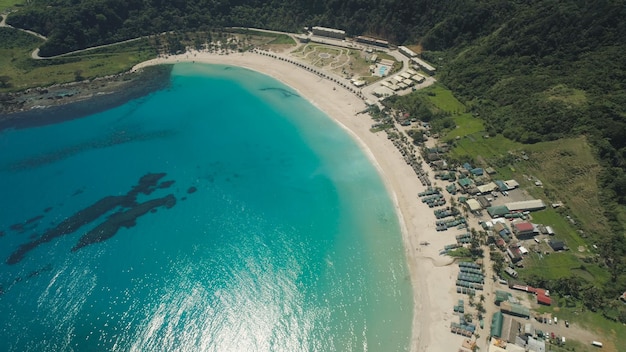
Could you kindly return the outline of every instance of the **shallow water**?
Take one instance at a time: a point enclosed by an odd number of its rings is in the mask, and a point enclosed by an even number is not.
[[[173,68],[170,87],[105,112],[52,125],[0,132],[0,257],[6,259],[1,268],[0,323],[0,350],[15,351],[67,350],[164,351],[399,351],[408,349],[412,314],[412,295],[398,222],[392,204],[376,170],[349,135],[290,88],[268,77],[245,69],[218,65],[179,64]]]

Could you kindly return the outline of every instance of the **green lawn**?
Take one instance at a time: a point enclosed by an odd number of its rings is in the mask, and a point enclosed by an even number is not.
[[[578,234],[567,219],[552,208],[547,208],[546,210],[538,211],[532,213],[532,221],[536,223],[546,224],[552,227],[556,233],[555,238],[565,240],[567,246],[575,250],[580,246],[586,246],[585,242]]]
[[[444,140],[449,140],[454,139],[458,137],[464,137],[469,135],[478,134],[478,132],[484,131],[484,124],[482,120],[473,116],[469,113],[462,113],[464,114],[454,115],[453,119],[457,127],[449,132],[445,135]]]
[[[15,7],[15,5],[21,5],[26,1],[24,0],[0,0],[0,12],[2,12],[7,9]]]
[[[571,252],[561,252],[555,253],[550,250],[549,249],[548,254],[539,254],[531,251],[525,258],[524,261],[525,267],[519,270],[520,278],[523,279],[535,275],[550,280],[571,276],[572,274],[571,270],[580,267],[581,263]]]
[[[451,91],[440,84],[436,84],[426,88],[423,91],[431,102],[441,110],[447,112],[455,114],[460,114],[466,112],[466,107],[459,101],[455,98]]]
[[[292,37],[291,37],[287,35],[282,35],[282,34],[277,36],[270,42],[267,44],[283,44],[294,45],[296,44]]]
[[[507,152],[514,150],[521,150],[523,145],[508,139],[500,135],[492,137],[486,138],[483,133],[473,133],[475,134],[468,135],[458,140],[454,141],[455,147],[451,153],[452,156],[460,160],[471,157],[473,158],[480,157],[490,160],[498,161],[502,159],[504,159],[505,165],[510,156]],[[500,162],[495,162],[492,166],[497,167]],[[461,125],[460,129],[465,129]]]

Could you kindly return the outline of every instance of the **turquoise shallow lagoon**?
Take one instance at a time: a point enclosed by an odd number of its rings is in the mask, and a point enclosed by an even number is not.
[[[169,87],[101,113],[44,126],[0,131],[0,290],[0,351],[408,351],[413,308],[412,294],[398,220],[388,194],[374,167],[347,133],[290,88],[266,76],[241,68],[215,65],[177,64],[173,69]]]

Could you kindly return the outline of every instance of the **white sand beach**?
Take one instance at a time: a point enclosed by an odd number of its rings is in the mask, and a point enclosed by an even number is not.
[[[325,79],[294,64],[255,53],[236,53],[225,55],[203,52],[189,52],[184,54],[151,60],[137,65],[132,70],[138,70],[145,66],[181,62],[191,62],[223,64],[245,67],[273,77],[291,87],[341,125],[357,140],[379,170],[395,203],[403,232],[404,244],[414,292],[414,312],[411,351],[458,351],[464,338],[450,332],[450,323],[454,317],[452,308],[456,303],[456,291],[455,287],[456,271],[449,257],[439,256],[439,251],[447,244],[455,242],[454,234],[446,232],[437,232],[435,228],[435,217],[432,210],[418,199],[417,194],[425,189],[410,166],[406,164],[401,154],[387,137],[385,132],[373,133],[369,130],[374,121],[366,114],[355,115],[366,108],[364,101],[351,92],[329,79]],[[431,242],[429,246],[419,245],[423,241]],[[339,78],[347,83],[347,79]]]

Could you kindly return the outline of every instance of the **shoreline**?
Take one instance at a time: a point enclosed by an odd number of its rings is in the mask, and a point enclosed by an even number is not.
[[[163,66],[155,66],[150,69],[140,73],[127,71],[119,74],[87,80],[29,89],[18,92],[0,94],[0,131],[9,128],[26,128],[55,123],[78,118],[113,108],[133,99],[138,99],[168,85],[171,69]],[[51,113],[61,111],[62,115]],[[49,118],[56,115],[56,119]]]
[[[405,161],[403,157],[384,132],[371,133],[370,128],[373,122],[368,116],[357,115],[367,108],[363,100],[337,82],[348,82],[341,78],[320,70],[329,80],[287,61],[256,53],[213,54],[193,51],[182,54],[149,60],[136,65],[130,72],[135,72],[149,66],[190,62],[239,66],[270,76],[295,90],[304,98],[323,112],[351,135],[379,172],[394,205],[402,233],[402,238],[413,291],[413,307],[412,328],[409,351],[458,350],[464,338],[449,332],[450,321],[454,316],[451,308],[456,302],[455,280],[456,276],[452,258],[439,256],[438,251],[454,239],[453,235],[437,232],[435,228],[435,217],[428,206],[419,201],[416,194],[426,189],[420,182],[414,171]],[[430,241],[430,246],[420,246],[421,241]],[[271,53],[276,57],[287,59],[286,55]]]

